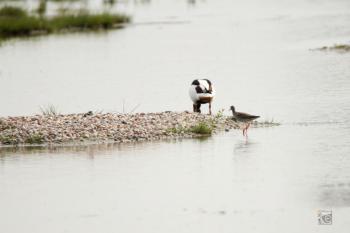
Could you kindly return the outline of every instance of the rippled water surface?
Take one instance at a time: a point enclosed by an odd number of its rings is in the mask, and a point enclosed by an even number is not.
[[[264,119],[282,122],[280,127],[251,129],[246,141],[238,130],[220,134],[210,138],[150,143],[42,149],[0,149],[0,225],[3,232],[200,232],[348,232],[350,213],[350,78],[350,53],[309,51],[318,47],[350,42],[350,2],[345,0],[251,1],[189,1],[159,0],[155,1],[128,1],[117,3],[113,8],[134,15],[134,23],[124,29],[102,33],[65,34],[10,41],[0,45],[0,116],[27,115],[39,112],[39,106],[53,104],[63,113],[97,110],[121,112],[123,103],[128,110],[139,104],[137,111],[191,110],[191,105],[187,92],[189,83],[195,78],[205,77],[212,80],[217,91],[214,107],[215,111],[233,104],[240,110],[258,114]],[[317,222],[317,211],[321,210],[333,210],[333,226],[320,226]],[[99,9],[99,1],[89,2],[89,7]]]

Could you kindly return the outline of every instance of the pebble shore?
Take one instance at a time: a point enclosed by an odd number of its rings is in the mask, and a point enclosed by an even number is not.
[[[216,115],[210,115],[186,112],[169,112],[151,113],[122,114],[106,113],[89,113],[61,115],[43,115],[12,117],[0,117],[0,146],[13,145],[29,145],[38,144],[45,145],[71,143],[75,143],[94,142],[98,143],[107,141],[119,143],[139,141],[147,141],[174,138],[198,137],[203,135],[188,130],[201,122],[210,123],[213,127],[214,133],[221,130],[237,129],[240,126],[229,117]],[[259,122],[253,125],[258,126]]]

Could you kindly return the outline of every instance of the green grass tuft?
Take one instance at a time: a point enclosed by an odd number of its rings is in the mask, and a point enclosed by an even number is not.
[[[4,7],[0,9],[0,38],[6,38],[22,36],[29,36],[39,34],[47,34],[57,32],[75,30],[73,31],[84,30],[88,30],[109,29],[117,27],[124,23],[130,22],[130,18],[126,15],[120,14],[100,13],[102,14],[91,14],[87,11],[63,13],[60,14],[51,18],[44,17],[46,9],[46,1],[42,0],[37,12],[40,17],[31,15],[21,8],[15,7]]]
[[[27,17],[13,18],[5,18],[0,20],[0,37],[5,37],[5,38],[9,37],[22,36],[28,36],[38,31],[48,31],[47,27],[45,22],[35,17],[29,16],[25,16]]]
[[[196,125],[190,128],[190,132],[197,134],[210,135],[212,134],[213,130],[213,125],[208,123],[209,122],[201,122]]]
[[[25,141],[26,143],[33,144],[40,144],[44,143],[44,137],[42,135],[38,134],[32,134],[34,135],[30,135]]]
[[[49,28],[53,31],[58,31],[64,29],[79,29],[83,30],[90,29],[108,29],[119,23],[129,22],[129,18],[123,15],[113,15],[108,13],[104,13],[96,15],[91,15],[87,13],[80,13],[76,15],[63,15],[54,17],[48,21]]]
[[[18,144],[18,141],[16,137],[9,135],[0,135],[0,142],[5,145],[14,145]]]
[[[40,17],[43,17],[45,15],[47,8],[47,0],[40,0],[39,3],[39,5],[37,9],[36,10],[36,11]]]
[[[0,20],[3,20],[3,18],[14,18],[23,17],[27,16],[27,12],[23,9],[18,7],[9,6],[5,6],[0,9]]]
[[[324,46],[322,47],[315,50],[326,51],[333,51],[346,52],[350,51],[350,45],[346,44],[335,44],[335,45],[327,47],[328,46]]]

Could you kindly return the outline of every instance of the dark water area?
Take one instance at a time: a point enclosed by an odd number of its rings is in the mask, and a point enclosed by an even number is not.
[[[6,42],[0,46],[0,116],[39,114],[39,106],[53,104],[63,113],[97,110],[122,112],[123,102],[127,111],[139,104],[138,112],[191,110],[192,106],[187,92],[190,82],[196,78],[208,78],[213,81],[217,94],[213,107],[214,112],[234,104],[238,110],[261,115],[263,120],[274,120],[283,124],[277,127],[250,129],[248,139],[243,138],[240,131],[221,133],[204,140],[192,139],[118,145],[93,145],[82,147],[68,147],[0,150],[0,225],[8,232],[22,232],[29,229],[33,232],[206,232],[348,232],[350,212],[350,134],[350,53],[310,51],[315,48],[350,42],[350,1],[331,1],[180,1],[161,0],[148,2],[130,1],[114,4],[113,9],[134,15],[133,23],[124,29],[99,33],[83,33],[56,35]],[[317,210],[333,210],[333,226],[319,226],[317,220]],[[101,3],[89,1],[89,7],[99,9]]]

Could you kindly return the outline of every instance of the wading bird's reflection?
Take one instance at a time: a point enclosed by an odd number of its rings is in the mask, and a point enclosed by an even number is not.
[[[237,154],[249,154],[253,153],[258,145],[259,144],[253,141],[245,140],[240,140],[235,144],[234,149],[234,153]]]

